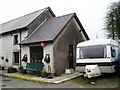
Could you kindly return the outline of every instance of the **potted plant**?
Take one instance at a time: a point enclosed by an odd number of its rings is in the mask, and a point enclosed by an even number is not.
[[[55,69],[55,76],[61,76],[61,71],[59,69]]]
[[[1,70],[5,70],[4,66],[0,67],[3,69]]]
[[[10,67],[7,69],[8,73],[15,73],[17,71],[16,68]]]
[[[24,66],[19,66],[18,71],[20,73],[22,73],[23,67]]]
[[[55,72],[55,76],[61,76],[61,72]]]
[[[43,78],[47,78],[48,77],[48,73],[46,71],[42,71],[41,74],[42,79]]]
[[[51,67],[52,66],[48,65],[48,75],[47,79],[49,79],[53,78],[51,74]]]

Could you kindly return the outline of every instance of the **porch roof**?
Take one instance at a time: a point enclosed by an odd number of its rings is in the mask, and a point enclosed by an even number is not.
[[[75,17],[75,19],[79,22],[78,24],[80,23],[80,26],[82,30],[85,35],[85,36],[88,40],[89,38],[86,33],[80,22],[79,21],[79,20],[76,15],[75,13],[71,13],[73,14],[68,14],[63,16],[55,17],[50,18],[43,23],[42,25],[38,26],[38,27],[30,36],[29,35],[27,39],[22,41],[20,44],[28,44],[41,42],[52,41],[54,42],[57,38],[62,32],[66,26],[73,17]]]

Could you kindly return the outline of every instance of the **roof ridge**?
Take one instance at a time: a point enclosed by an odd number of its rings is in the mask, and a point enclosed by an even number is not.
[[[45,9],[49,9],[51,7],[48,7],[38,10],[35,11],[24,15],[22,16],[20,16],[11,20],[8,21],[0,24],[1,25],[8,23],[21,18],[29,15],[43,10]]]
[[[63,17],[67,16],[72,15],[71,18],[74,14],[75,16],[75,13],[71,13],[63,15],[60,16],[48,18],[50,19]]]
[[[57,16],[58,18],[61,17],[72,15],[74,15],[74,13],[68,13],[70,14],[60,15],[62,16]]]

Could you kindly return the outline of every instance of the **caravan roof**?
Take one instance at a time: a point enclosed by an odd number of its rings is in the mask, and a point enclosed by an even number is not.
[[[95,39],[93,40],[89,40],[78,44],[77,47],[91,46],[96,45],[109,45],[107,44],[112,45],[118,46],[118,41],[111,39]]]

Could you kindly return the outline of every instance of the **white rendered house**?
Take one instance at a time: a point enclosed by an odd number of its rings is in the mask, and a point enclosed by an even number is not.
[[[51,72],[54,73],[56,69],[60,71],[65,71],[66,68],[70,68],[75,70],[76,64],[76,57],[75,59],[76,53],[76,45],[81,42],[87,40],[89,40],[89,38],[83,27],[78,18],[76,14],[74,13],[69,14],[61,16],[56,17],[50,8],[49,7],[44,9],[43,9],[29,14],[19,18],[13,20],[6,23],[4,23],[0,26],[1,30],[1,35],[0,42],[2,43],[1,46],[2,51],[0,55],[0,61],[2,64],[2,65],[7,67],[12,66],[17,67],[23,63],[21,61],[24,55],[27,54],[28,60],[27,62],[34,63],[34,62],[39,63],[43,62],[44,64],[44,70],[48,71],[48,65],[51,66]],[[51,61],[47,62],[45,60],[45,59],[48,55],[50,60]]]

